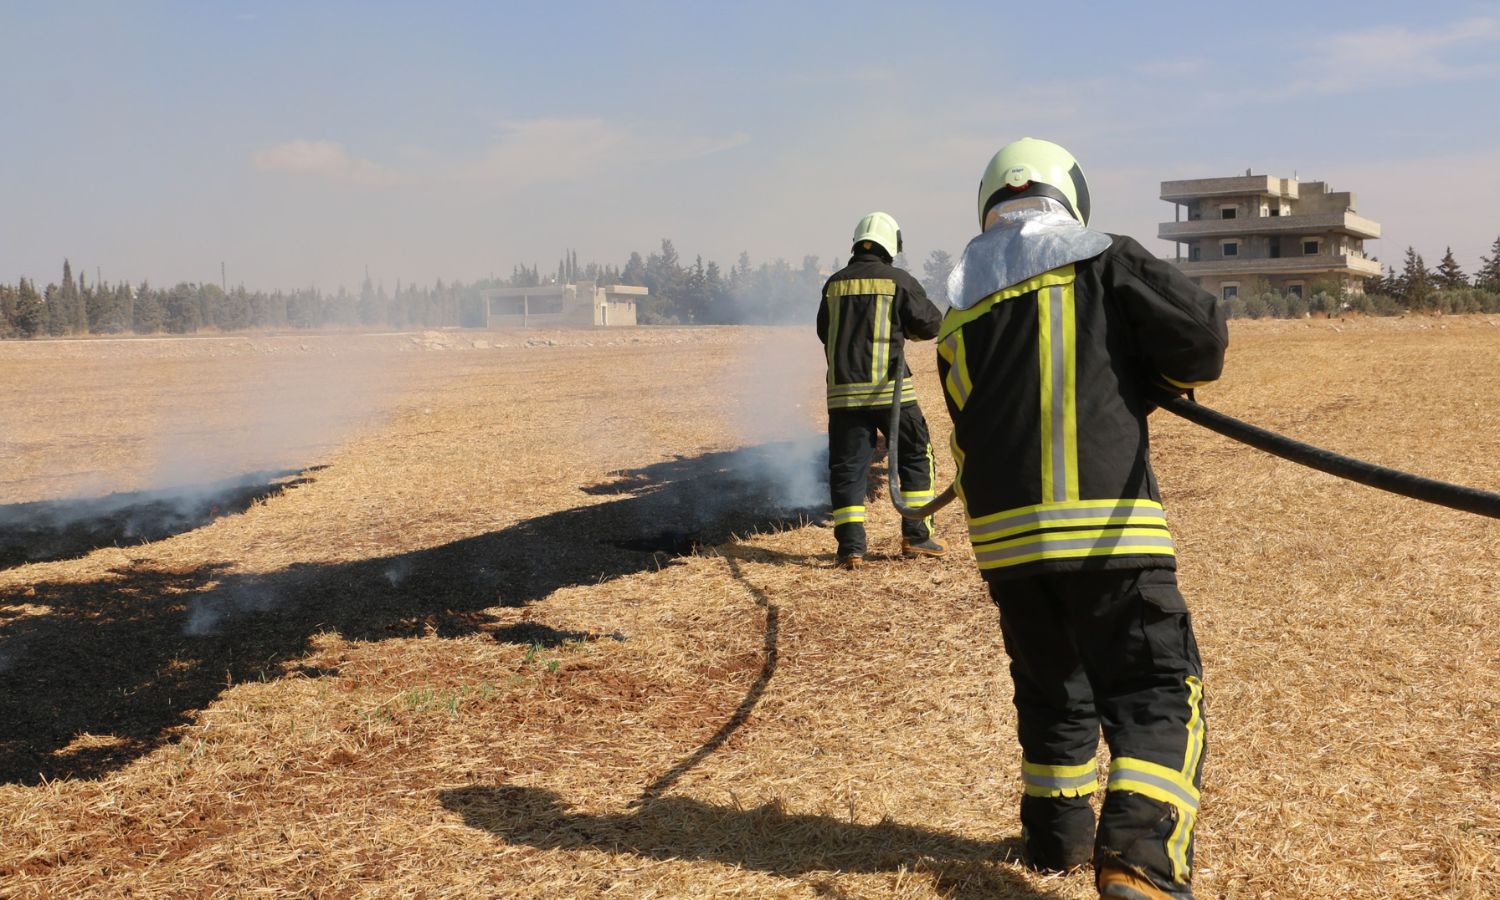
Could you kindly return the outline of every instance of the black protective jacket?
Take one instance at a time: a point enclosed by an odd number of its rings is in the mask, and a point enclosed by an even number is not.
[[[895,351],[903,348],[905,338],[927,340],[937,336],[942,317],[915,278],[874,252],[856,251],[848,265],[830,277],[824,285],[816,328],[827,355],[827,398],[829,410],[889,407],[893,400]],[[903,404],[917,402],[909,368],[904,369]]]
[[[953,424],[953,450],[976,559],[987,580],[1053,572],[1112,569],[1175,568],[1175,550],[1149,461],[1148,413],[1151,384],[1166,383],[1183,390],[1218,378],[1228,340],[1225,316],[1216,299],[1128,237],[1114,237],[1111,246],[1098,256],[1060,267],[989,296],[965,310],[950,310],[938,336],[939,370]]]

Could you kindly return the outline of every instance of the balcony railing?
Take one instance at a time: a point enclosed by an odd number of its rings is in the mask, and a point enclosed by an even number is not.
[[[1184,274],[1194,277],[1209,276],[1259,275],[1293,274],[1319,272],[1343,272],[1364,276],[1378,276],[1382,270],[1379,263],[1365,258],[1347,255],[1318,255],[1275,258],[1240,258],[1213,260],[1181,260],[1174,262]]]
[[[1269,234],[1289,234],[1294,235],[1336,232],[1366,239],[1380,238],[1380,225],[1351,212],[1346,212],[1226,219],[1206,219],[1161,223],[1158,235],[1161,239],[1179,241],[1206,238]]]

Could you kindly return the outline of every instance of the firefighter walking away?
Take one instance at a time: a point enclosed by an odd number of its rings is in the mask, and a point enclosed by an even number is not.
[[[913,276],[891,263],[903,247],[896,219],[881,211],[864,216],[854,231],[851,261],[824,284],[816,331],[826,350],[830,493],[839,567],[857,569],[867,553],[865,526],[868,471],[877,447],[877,436],[889,430],[894,394],[894,366],[906,339],[929,340],[937,335],[942,316]],[[901,500],[917,507],[933,499],[935,471],[926,422],[918,405],[911,375],[903,360],[903,383],[899,427]],[[931,519],[903,520],[901,550],[908,557],[943,555],[947,549],[932,536]]]
[[[949,279],[950,303],[938,336],[939,372],[953,425],[953,448],[976,561],[996,603],[1014,685],[1022,757],[1020,815],[1025,852],[1031,866],[1062,871],[1093,862],[1101,897],[1148,900],[1189,899],[1206,734],[1201,666],[1188,609],[1175,578],[1176,549],[1149,459],[1148,413],[1157,390],[1185,391],[1219,377],[1228,340],[1224,312],[1213,297],[1129,238],[1088,230],[1091,201],[1082,169],[1065,148],[1029,137],[1002,147],[983,172],[978,199],[980,229]],[[1112,758],[1097,825],[1090,798],[1098,788],[1095,756],[1101,729]]]

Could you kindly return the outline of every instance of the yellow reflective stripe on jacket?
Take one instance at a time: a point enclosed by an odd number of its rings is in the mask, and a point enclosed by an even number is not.
[[[1161,375],[1162,379],[1172,386],[1186,390],[1193,389],[1213,383],[1211,380],[1191,382],[1182,382],[1165,375]]]
[[[842,304],[836,302],[825,292],[824,304],[829,308],[829,328],[825,346],[825,353],[827,361],[827,382],[830,386],[834,383],[837,351],[839,344],[839,336]]]
[[[830,297],[883,295],[892,296],[896,293],[896,285],[894,279],[876,278],[859,278],[832,281],[827,285],[826,296]]]
[[[1175,556],[1175,548],[1169,532],[1158,528],[1124,527],[1070,531],[1051,531],[975,546],[974,553],[980,569],[994,569],[1047,559],[1064,559],[1116,555],[1152,555]]]
[[[893,302],[893,295],[876,296],[875,307],[874,332],[871,351],[872,367],[871,371],[872,383],[885,383],[889,374],[891,346],[891,306]]]
[[[945,387],[959,409],[963,409],[973,389],[973,385],[968,373],[962,331],[955,331],[938,344],[939,353],[949,364],[949,372],[945,382]]]
[[[828,391],[830,396],[840,396],[866,394],[878,391],[882,391],[889,397],[894,387],[894,381],[888,381],[883,384],[842,384],[830,387]],[[912,379],[906,377],[903,381],[903,395],[914,394],[915,386]]]
[[[965,325],[983,316],[996,304],[1040,290],[1052,285],[1071,284],[1076,276],[1074,264],[1067,264],[992,294],[965,310],[951,309],[945,314],[937,340],[942,340]]]
[[[831,515],[836,525],[866,521],[866,506],[859,505],[846,507],[832,510]]]
[[[841,391],[837,394],[830,392],[827,403],[829,409],[871,408],[889,407],[892,403],[893,385],[889,383],[882,388],[862,388],[852,391]],[[909,387],[904,387],[901,399],[903,404],[917,401],[916,389]]]
[[[1037,292],[1040,383],[1041,476],[1043,498],[1048,501],[1059,502],[1078,499],[1078,479],[1076,387],[1077,370],[1075,309],[1073,285],[1071,279],[1063,283],[1054,283]]]
[[[1044,765],[1023,760],[1022,771],[1023,789],[1026,796],[1045,797],[1080,797],[1096,792],[1098,785],[1095,762],[1073,765]]]
[[[1120,499],[1116,500],[1080,500],[1041,504],[970,519],[969,528],[972,542],[978,544],[1038,529],[1111,526],[1155,526],[1165,529],[1167,524],[1161,503],[1143,499]]]

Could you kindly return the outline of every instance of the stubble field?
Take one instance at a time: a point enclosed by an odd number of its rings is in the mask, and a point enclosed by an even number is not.
[[[972,564],[960,512],[940,514],[937,533],[957,551],[937,562],[896,559],[897,519],[882,498],[871,503],[873,562],[857,575],[834,570],[825,502],[806,492],[823,423],[818,346],[807,330],[709,328],[0,344],[0,811],[0,896],[827,897],[1090,898],[1091,875],[1037,876],[1018,864],[1018,747],[997,618]],[[1365,489],[1283,463],[1158,412],[1152,419],[1154,456],[1205,663],[1209,733],[1195,888],[1203,898],[1491,897],[1500,868],[1500,523]],[[1500,491],[1500,317],[1468,318],[1234,323],[1226,377],[1198,398],[1221,410],[1341,453]],[[910,350],[944,484],[953,472],[932,352]]]

